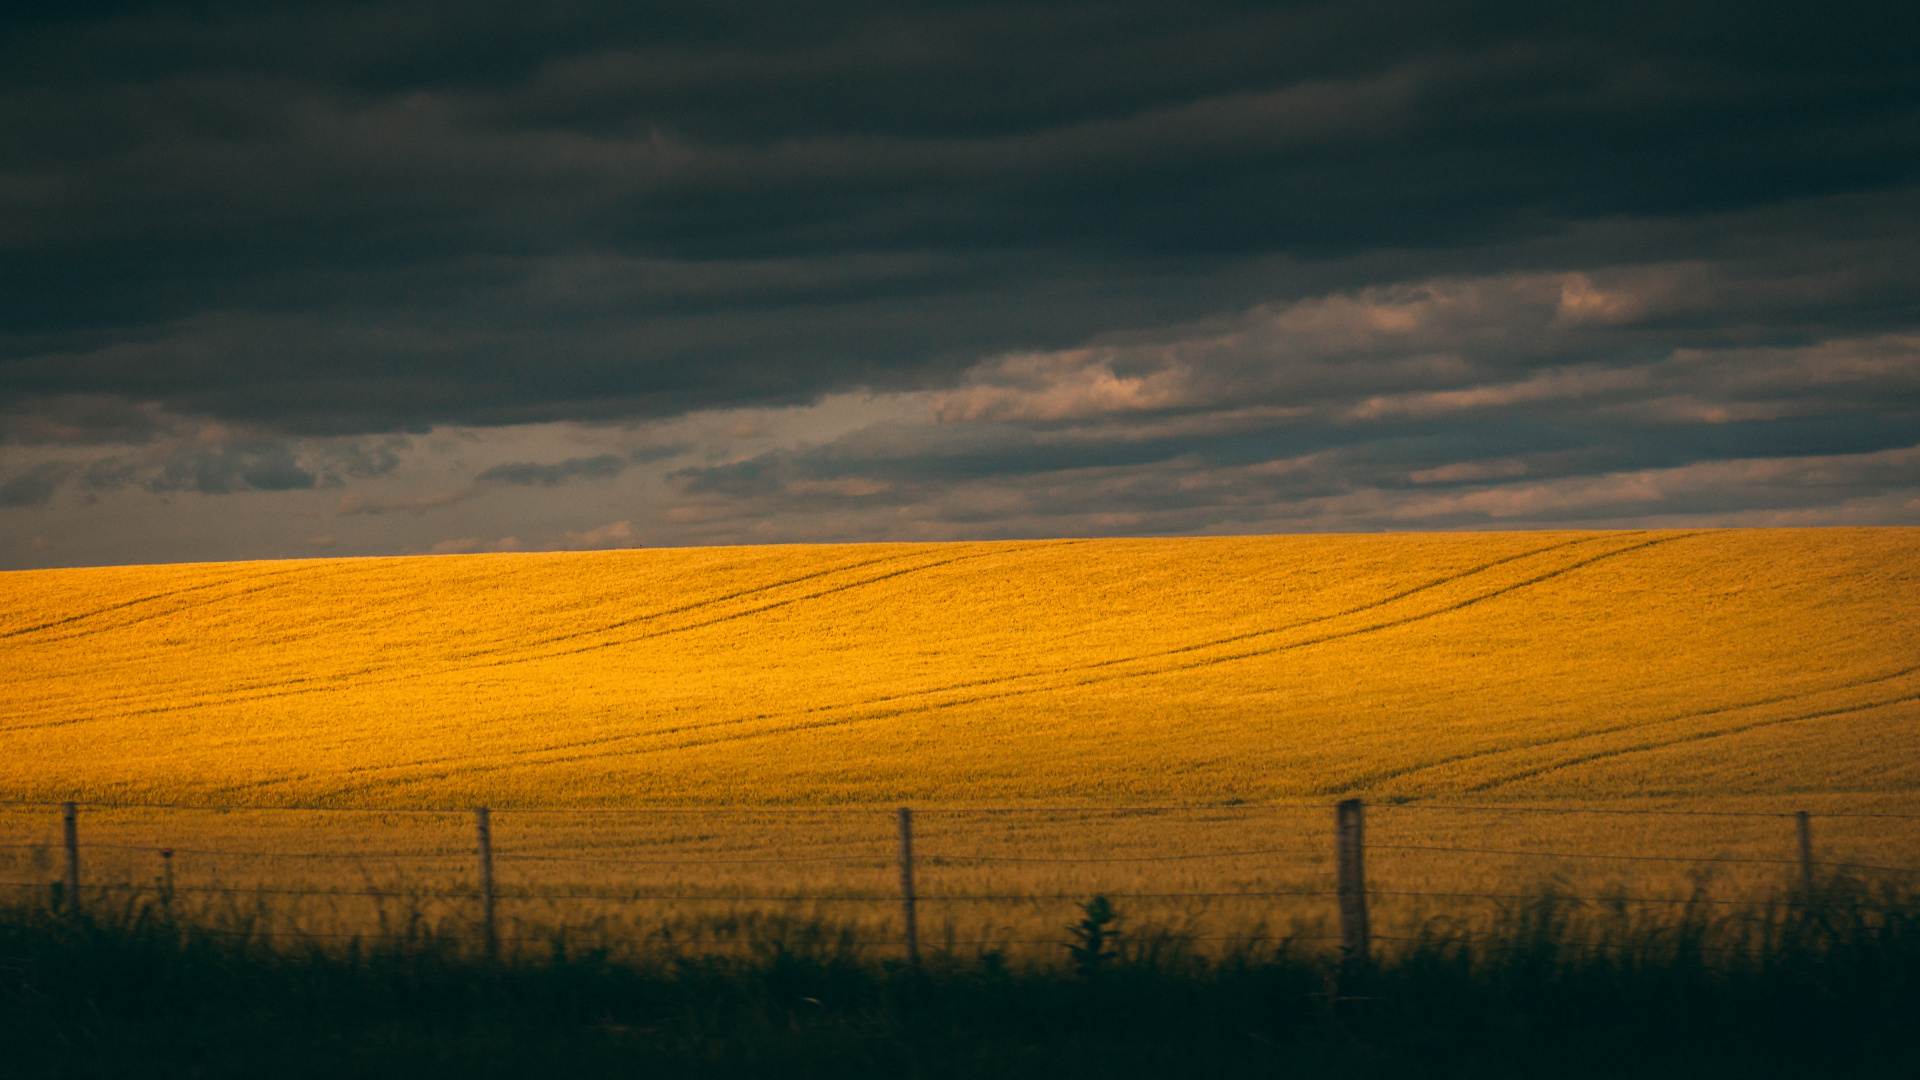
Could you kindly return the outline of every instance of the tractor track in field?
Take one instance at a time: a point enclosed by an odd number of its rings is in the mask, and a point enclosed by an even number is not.
[[[0,639],[12,638],[103,616],[114,612],[176,596],[259,580],[264,577],[287,578],[314,571],[312,566],[280,571],[270,571],[225,578],[141,597],[35,625],[0,633]],[[271,585],[147,615],[113,625],[28,643],[33,645],[52,644],[112,631],[222,602],[234,595],[244,595],[289,583],[283,580]],[[357,566],[342,569],[362,569]]]
[[[893,579],[913,573],[1000,554],[1014,554],[1046,548],[1055,548],[1085,541],[1050,542],[1015,548],[996,548],[920,564],[691,624],[673,627],[612,642],[478,663],[434,667],[427,675],[437,676],[509,666],[580,654],[696,630]],[[375,668],[359,672],[324,676],[324,685],[268,689],[258,693],[236,694],[84,717],[75,717],[35,724],[23,724],[0,729],[0,735],[65,726],[129,716],[154,715],[255,702],[376,685],[420,680],[421,673],[368,677]],[[806,580],[849,569],[843,567],[793,580]],[[767,591],[763,588],[743,591],[745,595]],[[685,610],[694,610],[703,605],[691,605]],[[871,560],[867,565],[889,560]],[[766,587],[779,587],[792,581]]]
[[[969,689],[1056,674],[1090,670],[1169,655],[1176,655],[1280,632],[1368,611],[1449,584],[1469,579],[1496,567],[1577,544],[1597,541],[1597,537],[1585,537],[1544,546],[1488,562],[1340,612],[1303,621],[1282,627],[1244,633],[1213,641],[1140,656],[1059,669],[1052,673],[1025,673],[884,697],[840,705],[818,706],[805,710],[801,715],[860,709],[947,692],[956,689]],[[767,718],[760,716],[752,718],[737,718],[689,723],[668,728],[657,728],[641,732],[624,732],[541,747],[536,753],[551,753],[570,750],[575,751],[650,738],[661,738],[750,724]],[[361,768],[369,771],[441,765],[473,760],[466,756],[443,756],[410,762],[403,765],[374,765],[346,770],[347,776]],[[946,708],[1001,696],[1043,692],[1053,687],[1044,687],[1032,690],[1016,691],[1011,695],[989,695],[933,705],[928,708]],[[886,717],[905,715],[909,710],[896,710],[879,715]],[[718,740],[704,740],[695,743],[674,745],[707,745]],[[804,730],[813,725],[781,730]],[[1035,548],[1015,549],[1024,552]]]
[[[1920,702],[1920,692],[1880,700],[1826,709],[1794,716],[1773,718],[1725,728],[1682,734],[1659,740],[1651,740],[1631,746],[1590,753],[1528,769],[1467,787],[1465,791],[1479,793],[1569,768],[1636,754],[1652,752],[1689,743],[1705,741],[1783,725],[1823,719],[1898,705]]]
[[[514,768],[579,763],[617,755],[667,753],[855,725],[912,714],[939,711],[984,702],[1161,675],[1300,649],[1395,628],[1446,615],[1562,576],[1609,559],[1699,535],[1693,532],[1658,537],[1596,555],[1434,610],[1298,642],[1140,672],[1107,674],[1067,684],[1015,689],[865,715],[831,717],[744,732],[718,733],[706,738],[681,739],[664,745],[611,749],[616,744],[752,724],[766,717],[740,718],[644,732],[627,732],[514,754],[512,761],[485,765],[470,758],[447,757],[409,763],[366,767],[369,772],[413,769],[468,763],[458,770],[462,776]],[[552,754],[595,747],[591,753]],[[1473,571],[1451,576],[1458,581]],[[1515,561],[1505,558],[1492,566]]]
[[[452,670],[476,670],[575,655],[628,645],[735,621],[782,608],[916,573],[1001,554],[1016,554],[1046,548],[1058,548],[1086,541],[1053,541],[1026,547],[976,552],[899,569],[868,578],[769,603],[742,611],[730,613],[690,624],[670,627],[628,638],[526,656],[516,656],[481,664],[468,665]]]
[[[1803,701],[1824,695],[1864,689],[1912,675],[1920,671],[1920,666],[1912,666],[1888,673],[1776,696],[1583,731],[1572,735],[1488,748],[1451,755],[1395,769],[1368,773],[1352,781],[1352,785],[1370,786],[1454,766],[1504,755],[1547,750],[1553,747],[1660,726]],[[1698,734],[1702,737],[1712,737],[1722,732],[1733,733],[1758,725],[1745,725],[1736,728],[1716,729]],[[1317,795],[1346,789],[1344,785],[1338,788],[1314,789]],[[1495,786],[1512,780],[1492,781]]]
[[[1134,663],[1213,648],[1351,616],[1484,573],[1499,566],[1579,544],[1600,542],[1604,537],[1578,537],[1497,559],[1349,609],[1281,626],[1135,656],[1059,668],[1051,672],[1029,672],[964,682],[850,703],[814,707],[807,712],[827,712],[869,707],[911,698]],[[275,683],[186,702],[111,711],[96,706],[96,715],[6,727],[0,733],[46,729],[121,716],[142,716],[272,700],[417,679],[420,675],[375,675],[378,667]],[[429,674],[439,675],[533,662],[625,645],[704,628],[922,570],[994,554],[1016,554],[1080,543],[1056,541],[1013,548],[996,548],[920,565],[688,625],[677,626],[611,642],[598,642],[583,647],[463,664],[434,663]],[[923,554],[912,551],[833,567],[611,624],[617,628],[693,611],[832,575]],[[547,639],[542,644],[605,632],[605,628]],[[487,654],[480,652],[463,654],[463,660]],[[289,681],[316,685],[288,686]]]
[[[1532,550],[1482,564],[1449,576],[1442,577],[1392,595],[1331,614],[1273,627],[1249,631],[1207,641],[1131,656],[950,684],[841,704],[817,706],[805,711],[820,712],[867,707],[938,694],[1004,684],[1024,679],[1046,678],[1187,654],[1290,631],[1370,611],[1430,590],[1463,581],[1500,566],[1578,543],[1589,542],[1595,538],[1581,538]]]
[[[830,575],[850,572],[866,567],[910,558],[924,552],[911,551],[840,565],[726,594],[587,629],[522,643],[515,643],[512,648],[525,650],[604,633],[655,620],[697,611],[720,604],[796,585]],[[448,660],[467,660],[495,654],[504,649],[487,649],[449,656]]]
[[[148,708],[113,709],[98,706],[94,711],[111,716],[144,715],[272,699],[344,688],[343,683],[358,686],[395,682],[418,676],[370,677],[383,668],[371,668],[310,678],[283,679],[250,686],[230,686],[216,693],[221,696],[184,703]],[[838,566],[816,572],[612,624],[612,628],[696,610],[738,598],[869,565],[911,557],[909,553]],[[437,673],[450,669],[441,666],[452,660],[469,659],[500,651],[492,649],[454,655],[435,661]],[[74,718],[40,724],[21,725],[0,730],[15,731],[62,726],[91,718]],[[102,706],[147,701],[166,693],[158,690],[139,698],[125,698],[98,703]],[[547,639],[535,644],[546,644],[609,629],[605,628]],[[498,665],[499,661],[452,667],[454,671]],[[191,608],[181,608],[149,617],[160,618]],[[133,624],[123,623],[94,632],[107,632]],[[504,662],[527,661],[539,657],[513,657]],[[209,606],[231,598],[227,596],[197,606]],[[317,686],[289,685],[309,682],[326,684]],[[80,635],[50,640],[64,641]],[[549,655],[568,655],[566,650]]]

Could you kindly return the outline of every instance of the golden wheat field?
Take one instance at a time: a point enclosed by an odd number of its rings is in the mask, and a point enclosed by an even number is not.
[[[1325,536],[769,547],[277,562],[23,572],[0,575],[0,626],[8,677],[0,740],[2,877],[44,883],[57,863],[58,800],[83,799],[89,882],[152,883],[168,846],[183,888],[284,887],[275,918],[343,926],[410,913],[459,922],[458,899],[363,895],[468,890],[473,883],[471,806],[493,806],[502,884],[521,923],[707,926],[767,910],[887,922],[897,804],[914,805],[933,939],[1009,940],[1058,929],[1061,897],[1120,892],[1143,920],[1170,927],[1315,920],[1328,882],[1330,801],[1369,800],[1370,882],[1384,894],[1506,894],[1551,878],[1577,894],[1618,887],[1643,896],[1757,889],[1795,872],[1792,810],[1841,815],[1920,813],[1920,529]],[[1816,824],[1823,861],[1920,867],[1920,820],[1824,815]],[[1442,896],[1383,895],[1407,919],[1466,902]]]

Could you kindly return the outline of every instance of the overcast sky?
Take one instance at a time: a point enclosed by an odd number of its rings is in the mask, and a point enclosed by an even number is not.
[[[11,4],[0,20],[0,568],[245,558],[760,542],[1668,525],[1920,524],[1920,6],[1907,3],[1612,3],[1074,4],[279,2]]]

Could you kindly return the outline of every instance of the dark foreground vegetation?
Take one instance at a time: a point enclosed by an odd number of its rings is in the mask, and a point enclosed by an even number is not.
[[[635,1076],[640,1077],[1314,1077],[1911,1076],[1920,1074],[1920,902],[1838,883],[1813,905],[1785,901],[1749,910],[1683,904],[1658,912],[1544,896],[1506,910],[1494,931],[1467,937],[1434,923],[1417,940],[1389,942],[1370,973],[1341,979],[1319,943],[1260,941],[1204,956],[1174,936],[1134,933],[1113,944],[1083,930],[1075,952],[1066,929],[1057,962],[1011,961],[997,953],[931,954],[917,973],[821,925],[764,924],[752,945],[729,956],[609,955],[560,943],[490,966],[464,942],[426,930],[389,945],[261,937],[183,920],[151,902],[68,920],[41,904],[0,910],[0,1076],[23,1077]]]

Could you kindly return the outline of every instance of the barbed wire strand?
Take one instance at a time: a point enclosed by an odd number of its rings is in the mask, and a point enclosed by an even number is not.
[[[1506,951],[1525,951],[1530,950],[1549,951],[1560,948],[1613,949],[1628,951],[1661,951],[1681,949],[1736,955],[1765,956],[1767,951],[1727,946],[1711,946],[1694,943],[1679,944],[1611,942],[1552,941],[1539,943],[1513,942],[1491,937],[1462,937],[1446,935],[1370,935],[1373,941],[1423,942],[1441,946],[1471,944]]]
[[[891,861],[894,857],[887,853],[838,856],[807,856],[760,858],[647,860],[604,858],[595,857],[534,855],[511,853],[494,853],[495,862],[514,861],[534,861],[629,865],[729,865],[746,864],[869,861],[878,860]]]
[[[1673,856],[1527,851],[1471,848],[1431,845],[1368,844],[1369,850],[1404,850],[1555,858],[1636,861],[1781,865],[1801,866],[1801,860],[1702,856]],[[1818,866],[1879,870],[1900,873],[1920,873],[1920,869],[1882,866],[1867,864],[1815,861],[1809,865]]]
[[[1802,860],[1716,856],[1667,856],[1472,848],[1438,845],[1370,844],[1370,850],[1417,851],[1541,858],[1799,866]],[[936,853],[917,855],[916,862],[987,863],[1029,863],[1063,865],[1095,865],[1125,863],[1197,861],[1281,854],[1320,854],[1307,849],[1274,848],[1164,856],[1081,857],[1031,857]],[[533,861],[618,865],[675,866],[711,866],[851,862],[892,862],[893,856],[883,852],[855,855],[712,859],[643,860],[551,855],[495,853],[496,862]],[[475,852],[460,850],[433,852],[287,852],[168,848],[155,845],[81,844],[80,849],[127,851],[238,858],[342,859],[346,860],[474,858]],[[1920,869],[1840,861],[1815,860],[1807,866],[1914,874]],[[15,850],[53,850],[57,844],[0,845]]]
[[[185,933],[244,937],[414,941],[426,944],[472,941],[469,935],[426,935],[289,931],[229,930],[206,928],[190,928]],[[728,938],[689,938],[685,939],[649,939],[641,942],[639,947],[657,949],[724,946],[752,948],[794,944],[789,942]],[[952,945],[1052,945],[1067,947],[1074,943],[1055,938],[1039,939],[948,939],[918,943],[923,950],[934,951]],[[1182,941],[1290,942],[1299,941],[1338,941],[1339,937],[1324,935],[1220,935],[1216,936],[1180,936]],[[555,944],[557,940],[564,943],[565,934],[539,936],[499,936],[495,940],[505,942]],[[905,947],[905,940],[856,941],[855,947],[860,949]]]
[[[1565,948],[1649,952],[1679,949],[1730,955],[1768,956],[1764,950],[1685,943],[1656,943],[1556,941],[1540,943],[1510,941],[1491,937],[1467,937],[1444,935],[1372,935],[1372,940],[1420,943],[1438,946],[1473,945],[1508,951],[1551,951]],[[409,941],[425,945],[474,941],[472,935],[457,935],[240,930],[228,930],[196,927],[185,930],[186,936],[203,935],[274,939]],[[718,938],[643,940],[638,947],[660,951],[697,947],[763,948],[794,943],[748,939]],[[1170,935],[1172,940],[1188,942],[1329,942],[1343,940],[1333,935]],[[942,940],[918,943],[923,950],[962,946],[1051,945],[1068,948],[1076,943],[1055,938],[1033,939],[990,938]],[[496,941],[516,943],[565,944],[566,934],[551,935],[515,935],[495,937]],[[906,941],[874,940],[853,942],[855,949],[897,948],[907,946]],[[834,944],[827,941],[801,944]]]
[[[1662,809],[1521,806],[1464,804],[1370,802],[1365,804],[1368,811],[1382,810],[1469,811],[1515,813],[1709,817],[1794,818],[1798,811],[1717,811]],[[1834,811],[1808,812],[1810,818],[1880,818],[1920,820],[1920,814]]]
[[[896,856],[885,852],[854,855],[650,860],[576,856],[557,856],[506,852],[493,855],[496,862],[533,861],[617,865],[668,866],[708,866],[869,861],[891,863]],[[916,862],[984,862],[1083,865],[1149,862],[1197,861],[1279,854],[1321,855],[1312,849],[1276,848],[1163,856],[1057,857],[994,856],[950,853],[927,853],[916,856]],[[1369,850],[1421,851],[1547,858],[1772,865],[1800,865],[1800,860],[1711,856],[1667,856],[1472,848],[1436,845],[1369,844]],[[472,858],[476,853],[465,850],[430,852],[286,852],[169,848],[158,845],[88,844],[76,845],[83,850],[109,850],[241,858],[332,859],[425,859]],[[1810,866],[1898,873],[1920,873],[1920,869],[1851,862],[1815,860]],[[29,850],[54,850],[58,843],[0,845],[0,849]]]
[[[57,807],[68,801],[97,810],[154,809],[219,812],[244,811],[334,813],[459,815],[471,813],[474,807],[367,807],[290,804],[275,805],[212,803],[116,802],[81,800],[26,800],[0,799],[0,806]],[[1277,802],[1265,803],[1042,806],[1020,807],[913,807],[917,814],[938,815],[1052,813],[1170,813],[1333,808],[1331,802]],[[890,815],[896,807],[842,806],[585,807],[505,807],[490,808],[496,814],[648,815],[653,814],[819,814]],[[1458,811],[1533,814],[1577,814],[1710,817],[1792,818],[1796,811],[1731,811],[1426,803],[1368,802],[1368,810]],[[1809,813],[1810,817],[1920,820],[1918,813],[1826,811]]]
[[[916,859],[983,862],[1097,864],[1111,863],[1188,861],[1275,854],[1306,853],[1299,849],[1275,848],[1185,855],[1100,857],[1090,858],[991,856],[963,854],[935,853],[916,855]]]
[[[899,903],[900,895],[787,894],[579,893],[495,892],[495,902],[565,901],[778,904],[805,903]],[[236,886],[176,886],[170,890],[156,884],[102,883],[82,885],[83,889],[136,892],[238,895],[286,895],[344,898],[478,901],[481,897],[478,891],[423,891],[296,889]],[[1500,894],[1368,889],[1368,897],[1467,900],[1550,901],[1762,907],[1772,898],[1720,899],[1701,897],[1586,896],[1514,893]],[[1117,900],[1320,899],[1339,895],[1333,890],[1259,890],[1220,892],[1163,892],[1153,893],[1101,891],[1100,895]],[[1085,902],[1087,893],[938,894],[916,896],[919,903],[978,902]],[[51,882],[0,881],[0,887],[43,888]]]
[[[127,845],[83,843],[76,846],[83,850],[115,850],[154,853],[169,852],[173,854],[249,858],[330,859],[358,859],[367,858],[390,859],[470,858],[475,857],[475,851],[462,849],[424,852],[296,852],[199,849],[172,847],[160,844]],[[22,847],[35,846],[46,848],[59,847],[58,843],[45,845],[17,845]]]
[[[612,902],[763,903],[840,902],[899,904],[899,894],[873,895],[820,894],[816,895],[698,894],[544,893],[495,892],[495,901],[537,901],[570,900]],[[479,891],[405,891],[329,889],[294,889],[236,886],[175,886],[172,893],[243,895],[284,895],[356,898],[480,900]],[[1337,895],[1332,892],[1286,890],[1282,891],[1139,893],[1104,892],[1110,899],[1142,899],[1323,897]],[[1085,894],[956,894],[916,896],[917,902],[1009,902],[1051,900],[1083,902]],[[81,889],[165,893],[170,890],[156,884],[115,883],[87,883]],[[0,887],[48,887],[48,882],[0,881]]]
[[[0,806],[57,808],[70,801],[79,807],[101,810],[154,809],[217,812],[246,811],[278,812],[469,815],[476,807],[363,807],[302,804],[256,804],[129,802],[78,800],[0,800]],[[488,808],[495,814],[540,814],[595,815],[808,814],[893,815],[898,806],[764,806],[660,807],[529,807],[497,806]],[[1022,807],[913,807],[916,813],[934,815],[1052,813],[1155,813],[1235,811],[1273,809],[1332,809],[1333,803],[1268,803],[1040,806]]]
[[[471,813],[473,808],[363,807],[338,807],[293,805],[195,804],[143,802],[107,802],[84,800],[0,800],[0,806],[23,806],[57,808],[71,801],[78,807],[99,810],[170,810],[215,812],[254,811],[325,812],[383,814],[465,815]]]

